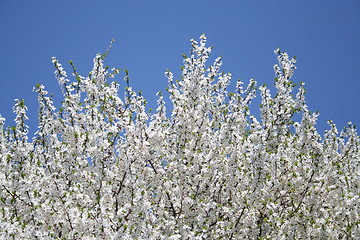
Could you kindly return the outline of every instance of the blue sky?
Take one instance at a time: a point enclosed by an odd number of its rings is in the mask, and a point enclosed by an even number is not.
[[[113,37],[116,41],[106,61],[107,66],[130,70],[131,84],[135,90],[141,90],[149,103],[147,107],[155,107],[157,90],[165,91],[167,81],[164,76],[164,71],[169,68],[178,79],[182,62],[181,55],[190,52],[190,38],[197,39],[204,32],[207,36],[209,45],[214,47],[212,58],[223,56],[223,71],[233,73],[233,83],[239,78],[247,83],[250,78],[257,80],[259,84],[273,85],[273,65],[277,62],[273,50],[278,47],[292,56],[297,56],[297,68],[293,80],[297,82],[303,81],[307,90],[306,101],[311,111],[319,111],[320,115],[317,126],[321,134],[328,128],[326,122],[331,118],[341,129],[349,120],[360,126],[360,80],[358,71],[360,64],[360,2],[356,0],[304,0],[300,1],[280,0],[225,0],[221,1],[205,0],[184,0],[180,1],[162,0],[150,0],[54,1],[9,1],[1,0],[0,5],[0,50],[2,55],[0,59],[0,113],[7,119],[6,124],[13,125],[12,107],[15,99],[24,99],[29,109],[29,124],[32,132],[36,131],[37,121],[37,96],[32,90],[36,83],[44,84],[49,92],[54,94],[54,101],[60,102],[61,91],[53,74],[54,68],[50,58],[55,55],[70,73],[71,69],[67,61],[72,60],[80,73],[85,76],[91,70],[93,57],[98,53],[106,50]],[[120,77],[118,82],[123,83]]]

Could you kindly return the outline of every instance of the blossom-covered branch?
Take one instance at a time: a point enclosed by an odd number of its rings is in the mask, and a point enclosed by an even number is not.
[[[202,35],[199,41],[191,40],[192,47],[189,56],[184,55],[181,79],[177,82],[169,69],[165,72],[169,85],[171,112],[167,111],[163,95],[159,92],[156,112],[147,113],[143,96],[132,89],[129,83],[129,73],[125,70],[125,97],[118,97],[119,84],[108,80],[119,76],[121,70],[104,67],[103,61],[108,53],[95,55],[93,68],[87,77],[81,76],[71,61],[74,81],[70,80],[62,65],[54,57],[55,75],[63,91],[64,100],[58,111],[43,85],[38,84],[35,89],[38,95],[39,109],[39,125],[34,138],[29,141],[25,103],[17,99],[14,108],[16,126],[4,129],[4,118],[0,117],[0,238],[5,239],[356,239],[359,234],[359,179],[360,139],[351,123],[340,132],[332,121],[323,137],[315,129],[318,113],[311,113],[305,102],[305,92],[303,82],[297,90],[291,79],[296,68],[296,60],[278,49],[274,50],[278,61],[274,68],[276,93],[272,94],[265,84],[257,88],[257,82],[252,79],[247,86],[239,80],[233,93],[228,91],[232,75],[221,72],[222,59],[217,57],[213,64],[207,64],[212,49],[206,46],[206,36]],[[259,89],[261,99],[260,118],[253,115],[250,106]]]

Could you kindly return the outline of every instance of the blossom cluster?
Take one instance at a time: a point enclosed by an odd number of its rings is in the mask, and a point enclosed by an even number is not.
[[[146,100],[132,89],[129,83],[129,73],[125,71],[125,97],[118,97],[119,83],[107,81],[119,74],[119,69],[109,69],[103,65],[105,55],[98,54],[94,59],[94,67],[87,77],[80,76],[72,62],[74,81],[69,80],[66,72],[56,58],[52,60],[56,69],[55,74],[61,87],[64,99],[58,111],[43,85],[38,84],[35,89],[38,95],[39,109],[39,126],[34,138],[30,141],[24,100],[17,100],[14,108],[16,126],[5,129],[4,120],[0,115],[0,239],[9,239],[355,239],[360,236],[359,221],[359,181],[360,140],[354,125],[350,124],[339,132],[334,123],[329,120],[329,129],[322,137],[315,129],[318,113],[311,113],[305,102],[304,83],[294,93],[296,85],[291,81],[296,62],[294,58],[290,59],[287,53],[275,50],[279,62],[274,66],[276,94],[272,96],[266,84],[257,88],[257,82],[252,79],[246,87],[239,79],[234,92],[228,92],[231,74],[219,71],[223,61],[218,57],[212,65],[206,65],[212,49],[206,46],[206,37],[202,35],[199,41],[191,40],[192,48],[189,56],[184,56],[181,79],[176,81],[169,70],[165,74],[169,81],[169,92],[172,111],[167,111],[164,99],[159,91],[157,110],[153,113],[146,111]],[[253,116],[249,106],[259,90],[261,96],[260,117]]]

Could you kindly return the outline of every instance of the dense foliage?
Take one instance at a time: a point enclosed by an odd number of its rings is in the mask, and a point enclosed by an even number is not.
[[[167,114],[162,94],[158,93],[158,104],[155,113],[149,113],[145,107],[146,100],[130,88],[127,70],[125,78],[127,85],[123,99],[118,96],[119,85],[115,82],[107,83],[108,78],[116,77],[120,70],[103,67],[104,55],[98,54],[94,60],[94,67],[87,78],[79,75],[72,63],[75,81],[71,82],[60,63],[54,58],[55,72],[64,96],[62,107],[57,111],[44,86],[37,85],[39,108],[39,126],[34,138],[29,140],[25,101],[17,100],[14,108],[16,126],[4,130],[4,118],[0,119],[0,238],[5,239],[356,239],[359,235],[359,179],[360,139],[351,123],[339,133],[334,123],[329,122],[329,130],[322,137],[316,130],[317,113],[310,113],[304,99],[304,88],[302,83],[294,95],[295,84],[290,81],[295,69],[295,59],[289,59],[288,54],[276,49],[278,63],[274,67],[276,93],[273,97],[265,85],[258,87],[253,79],[246,87],[238,80],[235,93],[226,92],[232,75],[220,72],[221,58],[217,58],[211,66],[206,65],[211,49],[205,46],[206,38],[202,35],[199,42],[192,40],[192,49],[189,56],[184,56],[181,81],[174,81],[172,72],[166,71],[172,110]],[[261,120],[251,114],[249,104],[259,90],[261,97]]]

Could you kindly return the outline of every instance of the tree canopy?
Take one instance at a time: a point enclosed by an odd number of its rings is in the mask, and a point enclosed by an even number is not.
[[[170,71],[164,72],[169,81],[171,110],[167,112],[165,101],[159,91],[156,111],[150,112],[145,108],[146,100],[129,85],[129,73],[125,71],[124,98],[118,95],[120,84],[108,81],[122,72],[104,66],[103,62],[108,52],[96,55],[92,71],[85,77],[81,76],[71,61],[74,80],[70,81],[66,72],[56,58],[52,60],[56,69],[55,73],[64,97],[61,108],[57,110],[45,87],[39,84],[35,87],[39,104],[39,126],[34,138],[30,139],[27,124],[26,107],[23,100],[17,100],[14,106],[16,126],[5,129],[4,119],[0,117],[0,236],[4,239],[302,239],[356,239],[359,235],[359,180],[360,139],[351,123],[340,132],[331,120],[328,129],[322,137],[315,128],[318,114],[310,112],[305,102],[304,83],[297,87],[291,80],[297,61],[278,49],[274,50],[279,62],[274,66],[276,94],[272,95],[266,84],[259,87],[254,79],[246,85],[238,79],[235,92],[228,92],[231,74],[221,72],[222,59],[218,58],[211,64],[206,64],[212,49],[206,46],[206,38],[203,34],[198,41],[193,40],[190,55],[185,57],[180,80],[175,81]],[[260,117],[253,116],[249,105],[259,91],[261,97]]]

